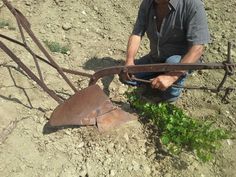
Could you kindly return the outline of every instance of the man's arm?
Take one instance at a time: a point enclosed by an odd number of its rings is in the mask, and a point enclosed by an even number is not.
[[[128,41],[127,50],[126,56],[126,60],[125,64],[126,66],[130,65],[134,65],[134,60],[139,48],[141,41],[141,36],[135,35],[131,35]]]
[[[164,91],[165,90],[169,87],[176,81],[177,81],[180,76],[186,73],[186,71],[175,71],[171,72],[161,75],[157,77],[152,80],[152,86],[153,88],[157,88]],[[190,47],[186,55],[182,58],[181,63],[196,63],[199,59],[203,53],[204,47],[203,45],[192,45],[194,46]]]
[[[143,0],[139,8],[139,10],[135,25],[134,26],[131,36],[129,37],[127,49],[126,54],[126,59],[125,66],[134,65],[134,60],[139,48],[141,41],[142,36],[143,36],[146,30],[146,16],[147,6],[149,2],[150,1],[144,0]],[[130,76],[125,73],[124,73],[120,75],[121,82],[122,81],[130,80]]]
[[[134,65],[134,60],[139,48],[142,36],[143,36],[146,30],[147,23],[146,21],[147,17],[146,15],[149,2],[150,1],[144,0],[143,0],[139,8],[138,14],[135,25],[134,26],[132,33],[129,39],[127,48],[126,65]]]
[[[199,60],[202,55],[204,50],[204,46],[202,45],[192,45],[194,46],[190,47],[186,55],[182,58],[181,63],[195,63]]]
[[[125,66],[129,66],[134,65],[134,60],[139,48],[141,41],[141,36],[132,34],[129,38],[127,47],[126,56]],[[124,82],[128,80],[132,80],[130,78],[130,75],[126,73],[122,73],[121,75],[120,73],[120,79],[123,83]]]

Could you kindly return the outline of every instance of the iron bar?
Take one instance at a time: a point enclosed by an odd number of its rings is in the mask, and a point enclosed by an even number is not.
[[[65,72],[71,74],[82,76],[90,78],[92,77],[92,74],[90,74],[86,73],[73,70],[65,68],[60,68]],[[9,37],[2,34],[0,34],[0,37],[14,43],[19,45],[25,48],[25,45],[21,42],[12,38]],[[31,51],[39,60],[51,66],[56,69],[56,67],[48,61],[42,57],[36,54],[32,51]]]
[[[171,88],[172,87],[180,88],[184,89],[199,90],[208,90],[212,92],[216,92],[223,91],[227,90],[229,88],[220,88],[218,91],[218,88],[211,88],[204,86],[184,86],[176,84],[172,84]],[[145,83],[151,84],[152,81],[150,80],[140,79],[134,76],[132,76],[131,79],[133,81],[137,81]]]
[[[228,47],[227,52],[228,50],[227,56],[227,60],[222,64],[225,64],[225,69],[225,73],[223,78],[219,85],[218,84],[217,91],[221,91],[220,90],[224,84],[226,82],[227,78],[228,77],[230,72],[229,71],[229,66],[226,65],[226,64],[230,64],[231,62],[231,44],[232,43],[228,42]]]
[[[121,66],[111,67],[105,68],[94,73],[91,79],[90,80],[89,85],[91,85],[95,84],[98,80],[99,79],[103,77],[116,74],[120,74],[124,73],[133,74],[145,72],[166,72],[182,70],[198,70],[225,69],[229,66],[235,67],[236,65],[235,63],[228,64],[228,63],[207,63],[181,64],[168,64],[163,63],[159,64],[151,64],[143,65],[125,66]]]
[[[15,17],[20,31],[23,42],[18,41],[9,37],[0,34],[0,38],[1,37],[7,40],[15,43],[25,48],[32,56],[36,65],[39,76],[39,78],[27,68],[27,66],[23,64],[21,60],[14,55],[12,51],[9,50],[0,40],[1,48],[34,80],[51,96],[59,103],[61,103],[63,99],[59,97],[56,93],[50,90],[44,83],[42,75],[39,64],[37,59],[38,59],[51,66],[56,69],[61,76],[74,91],[77,92],[77,90],[72,83],[63,72],[68,73],[76,75],[84,76],[90,78],[89,85],[94,85],[99,79],[110,75],[119,74],[119,75],[124,73],[134,75],[132,74],[147,72],[165,72],[183,70],[199,70],[224,69],[225,71],[224,77],[217,88],[199,87],[184,87],[177,85],[172,85],[179,88],[192,89],[198,89],[209,90],[213,92],[218,92],[224,90],[225,92],[224,100],[230,92],[236,89],[232,88],[222,88],[228,76],[232,75],[236,67],[236,63],[231,62],[231,42],[228,43],[228,47],[227,60],[221,63],[208,63],[180,64],[164,64],[166,63],[158,64],[139,65],[133,66],[116,66],[102,69],[92,74],[76,71],[60,67],[53,59],[40,42],[36,37],[30,28],[30,24],[24,15],[18,10],[13,7],[7,0],[3,0],[3,2]],[[30,48],[27,44],[24,35],[24,30],[31,38],[48,60],[45,59],[35,54]],[[133,78],[133,80],[138,80],[138,78]],[[143,80],[143,82],[151,82]]]
[[[36,57],[30,48],[28,47],[25,37],[22,27],[18,18],[16,18],[19,30],[20,30],[21,38],[22,38],[25,49],[31,54],[34,60],[36,68],[37,69],[40,80],[44,83],[42,84],[45,84],[43,78],[42,73],[40,69],[40,67],[38,61]]]
[[[60,104],[64,101],[62,100],[57,96],[55,92],[51,90],[39,79],[38,78],[25,64],[21,62],[21,60],[6,46],[1,40],[0,42],[0,48],[10,57],[18,64],[18,66],[22,68],[32,80],[33,80],[46,92],[56,101]]]
[[[39,48],[41,51],[45,56],[56,68],[59,73],[67,83],[72,89],[75,92],[77,92],[77,90],[72,83],[67,77],[64,73],[63,71],[52,58],[48,52],[46,50],[41,43],[36,37],[30,28],[30,26],[28,22],[24,16],[22,16],[22,13],[18,13],[21,11],[15,9],[7,0],[3,0],[3,2],[12,13],[15,17],[17,19],[21,22],[20,23],[24,29],[32,39]]]

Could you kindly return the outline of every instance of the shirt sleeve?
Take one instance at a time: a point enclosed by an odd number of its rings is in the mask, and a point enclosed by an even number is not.
[[[138,16],[136,20],[136,22],[133,29],[132,34],[134,35],[143,36],[146,30],[146,14],[147,8],[146,10],[147,6],[146,5],[147,1],[145,0],[143,0],[139,8]]]
[[[191,4],[193,5],[189,8],[189,13],[187,13],[188,18],[187,19],[187,33],[186,35],[188,43],[190,46],[195,45],[206,44],[210,42],[210,38],[208,26],[207,21],[206,13],[205,11],[203,2],[200,0],[194,0],[195,2],[195,4]]]

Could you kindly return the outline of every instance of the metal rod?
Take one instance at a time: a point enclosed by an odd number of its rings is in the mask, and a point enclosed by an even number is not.
[[[152,72],[156,72],[156,73],[173,71],[184,70],[199,70],[222,69],[226,69],[226,67],[230,66],[235,67],[236,65],[235,63],[228,64],[218,63],[201,63],[195,64],[197,63],[187,64],[173,64],[159,63],[157,64],[140,65],[128,66],[122,66],[110,67],[102,69],[94,73],[91,79],[90,80],[89,85],[91,85],[95,84],[98,80],[99,79],[103,77],[116,74],[120,74],[124,73],[133,74],[147,72],[145,73]]]
[[[18,64],[18,66],[22,68],[32,80],[33,80],[46,92],[56,101],[60,104],[64,101],[62,100],[57,96],[55,92],[49,89],[35,74],[25,65],[21,61],[1,40],[0,42],[0,48],[10,57]]]
[[[211,88],[203,86],[185,86],[174,84],[172,84],[171,87],[181,88],[184,89],[199,90],[208,90],[213,92],[217,92],[218,91],[217,88]],[[145,83],[151,84],[152,81],[150,80],[141,79],[134,76],[132,76],[131,79],[133,81],[137,81]],[[219,92],[220,91],[223,91],[227,88],[220,88]]]
[[[227,63],[231,63],[231,45],[232,47],[231,42],[228,42],[228,46],[227,50],[228,48],[227,55]]]
[[[61,68],[64,72],[72,74],[86,77],[91,78],[92,76],[92,74],[90,74],[86,73],[73,70],[65,68],[62,68],[61,66]],[[0,34],[0,37],[14,43],[19,45],[25,48],[25,45],[21,42],[12,38],[9,37],[2,34]],[[51,66],[56,69],[56,67],[48,61],[42,57],[34,53],[35,56],[41,61]],[[34,52],[32,51],[31,51],[32,53]]]
[[[36,37],[32,31],[31,30],[29,26],[29,24],[27,20],[26,22],[24,15],[22,18],[21,15],[23,13],[19,13],[18,14],[19,10],[15,11],[17,10],[6,0],[3,0],[4,5],[5,4],[15,17],[19,19],[22,26],[35,43],[46,57],[56,68],[59,73],[67,83],[72,89],[75,92],[77,92],[77,90],[72,83],[67,77],[64,73],[63,71],[52,58],[49,54],[45,49],[41,43]]]
[[[219,91],[220,90],[226,81],[229,74],[229,66],[228,67],[227,65],[225,69],[225,73],[223,78],[219,85],[218,84],[217,91]],[[232,43],[228,42],[227,55],[227,59],[225,63],[225,66],[227,62],[228,65],[229,64],[231,63],[231,44]]]
[[[18,18],[16,18],[16,19],[18,26],[18,27],[20,31],[21,37],[23,41],[24,47],[32,56],[33,57],[36,68],[37,69],[40,80],[44,83],[44,82],[41,70],[40,71],[40,67],[38,61],[36,57],[30,48],[28,47],[25,37],[22,27]]]

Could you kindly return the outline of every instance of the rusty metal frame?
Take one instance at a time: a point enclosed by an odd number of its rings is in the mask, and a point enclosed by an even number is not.
[[[41,71],[40,66],[37,59],[53,67],[62,77],[65,81],[71,88],[75,93],[77,90],[75,87],[65,74],[66,73],[82,76],[90,78],[89,85],[94,85],[99,79],[110,75],[126,73],[128,74],[132,74],[144,72],[164,72],[182,70],[212,70],[221,69],[225,70],[224,76],[217,88],[199,87],[181,87],[186,89],[196,89],[209,90],[214,92],[225,91],[225,95],[223,99],[225,99],[229,93],[235,89],[231,87],[223,88],[223,86],[228,76],[233,75],[236,64],[231,61],[231,42],[228,43],[228,55],[227,60],[221,63],[209,63],[187,64],[151,64],[147,65],[125,66],[116,66],[102,69],[98,71],[93,74],[90,74],[73,70],[60,67],[53,59],[41,43],[36,37],[30,28],[30,24],[24,15],[20,11],[16,9],[6,0],[2,0],[3,2],[13,15],[15,16],[21,36],[23,42],[18,41],[2,34],[0,34],[0,38],[4,39],[17,44],[25,48],[32,56],[34,60],[39,76],[35,75],[4,43],[0,40],[0,48],[10,57],[26,72],[29,77],[33,80],[46,92],[55,100],[60,104],[65,101],[62,97],[58,95],[52,90],[47,87],[43,80]],[[44,55],[48,59],[44,59],[44,58],[34,53],[27,44],[26,39],[25,41],[24,31],[28,34]],[[140,80],[138,81],[149,82],[151,81]],[[133,77],[132,80],[139,80]],[[180,87],[177,85],[173,85],[176,87]]]
[[[76,75],[83,76],[85,77],[92,78],[92,74],[84,73],[85,72],[76,71],[74,70],[61,67],[62,71],[66,73]],[[2,38],[18,45],[24,48],[25,48],[25,47],[24,43],[21,42],[10,37],[6,36],[2,34],[0,34],[0,38]],[[36,58],[45,63],[49,65],[55,69],[57,68],[47,60],[42,57],[38,55],[33,52],[32,52],[36,57]]]
[[[113,67],[105,68],[94,73],[90,81],[90,84],[88,85],[92,85],[96,83],[100,78],[111,75],[115,74],[119,74],[124,73],[133,74],[145,72],[165,72],[183,70],[207,70],[226,69],[229,67],[236,67],[236,64],[232,63],[211,63],[187,64],[171,64],[161,63],[159,64],[150,64],[144,65],[124,66],[117,66]]]
[[[38,76],[31,71],[21,60],[21,59],[16,56],[1,40],[0,43],[0,48],[10,57],[26,72],[29,77],[33,80],[46,92],[56,101],[60,104],[65,100],[60,96],[58,95],[54,91],[48,88],[44,82],[42,75],[42,73],[37,59],[38,59],[50,65],[57,70],[57,71],[71,88],[74,92],[77,92],[77,89],[75,87],[65,74],[64,72],[83,76],[87,77],[91,77],[91,75],[86,73],[76,71],[63,68],[60,67],[53,59],[34,34],[31,29],[31,25],[23,14],[12,6],[11,3],[6,0],[2,0],[4,4],[10,11],[14,16],[17,22],[18,27],[20,31],[21,37],[23,42],[18,41],[2,34],[0,34],[0,37],[7,40],[17,44],[23,47],[31,54],[33,58],[38,72]],[[35,54],[28,45],[25,39],[25,35],[24,32],[26,32],[31,38],[45,56],[47,60]]]

